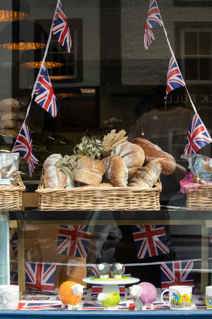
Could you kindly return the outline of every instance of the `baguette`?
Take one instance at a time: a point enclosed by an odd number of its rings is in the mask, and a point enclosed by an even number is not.
[[[176,162],[173,156],[170,154],[162,150],[160,147],[146,139],[145,138],[137,137],[132,142],[138,145],[143,149],[145,153],[145,157],[147,161],[150,161],[154,159],[158,159],[162,167],[162,173],[165,175],[169,175],[173,174],[176,168]]]

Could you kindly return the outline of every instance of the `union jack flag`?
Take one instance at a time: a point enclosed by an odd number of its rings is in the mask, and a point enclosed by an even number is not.
[[[33,290],[44,292],[54,292],[55,290],[56,274],[56,265],[52,263],[44,263],[26,262],[25,265],[26,285],[29,288]]]
[[[193,285],[192,272],[194,264],[192,260],[187,260],[189,261],[183,261],[165,262],[161,263],[160,267],[161,273],[161,286],[162,288],[166,288],[170,286],[171,285]]]
[[[144,46],[147,50],[155,39],[152,29],[156,28],[163,25],[162,19],[158,5],[156,0],[150,0],[149,7],[147,14],[146,21],[144,25]]]
[[[174,90],[179,88],[181,87],[185,87],[186,85],[176,60],[174,57],[171,57],[169,63],[169,65],[167,75],[167,80],[166,95],[167,95]]]
[[[68,24],[67,17],[64,12],[63,9],[62,4],[60,0],[58,0],[58,3],[56,8],[55,13],[53,20],[53,25],[52,30],[54,35],[57,37],[58,41],[63,48],[64,46],[66,50],[67,48],[68,53],[70,53],[72,45],[72,40],[69,27]]]
[[[64,254],[68,256],[85,257],[87,256],[87,251],[86,251],[88,243],[93,237],[92,233],[88,232],[87,233],[87,228],[86,226],[74,225],[76,226],[70,225],[61,225],[59,229],[57,250],[57,254],[63,255]]]
[[[167,245],[167,240],[165,228],[161,226],[151,225],[146,225],[144,226],[136,226],[136,231],[132,233],[133,237],[133,239],[137,244],[138,248],[137,257],[138,259],[142,259],[146,257],[150,257],[157,256],[161,254],[168,254],[170,251],[168,246]]]
[[[45,66],[42,66],[35,88],[35,102],[39,105],[46,111],[51,114],[52,117],[56,117],[58,109],[57,106],[56,98],[52,84],[49,76],[48,71]]]
[[[38,161],[32,152],[32,141],[31,136],[29,130],[27,126],[24,122],[16,138],[12,151],[15,152],[19,152],[21,158],[27,162],[29,171],[29,175],[32,176],[33,170],[34,172],[35,167],[38,163]]]
[[[208,131],[200,117],[199,114],[195,113],[192,120],[191,124],[188,130],[187,137],[188,144],[185,146],[184,154],[187,155],[195,154],[202,148],[207,145],[211,143],[212,141],[211,137]]]

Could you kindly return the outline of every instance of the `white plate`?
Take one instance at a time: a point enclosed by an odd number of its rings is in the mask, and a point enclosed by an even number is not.
[[[95,279],[91,277],[86,277],[88,278],[84,278],[83,281],[88,284],[97,285],[102,285],[106,286],[111,285],[128,285],[137,283],[141,280],[138,278],[131,277],[124,279],[115,279],[111,278],[107,279],[103,279],[99,278],[100,279]]]

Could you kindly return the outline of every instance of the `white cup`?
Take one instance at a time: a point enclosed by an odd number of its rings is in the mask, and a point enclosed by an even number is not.
[[[19,302],[19,286],[17,285],[0,285],[0,309],[9,309],[13,310],[17,309]]]
[[[184,310],[191,309],[193,308],[192,299],[192,286],[185,286],[178,285],[174,286],[170,286],[169,289],[166,289],[162,292],[161,297],[161,301],[166,303],[164,300],[164,294],[169,293],[169,299],[168,304],[170,308],[171,309],[175,309]]]
[[[207,308],[208,309],[212,309],[212,286],[207,286],[205,289],[205,301]]]

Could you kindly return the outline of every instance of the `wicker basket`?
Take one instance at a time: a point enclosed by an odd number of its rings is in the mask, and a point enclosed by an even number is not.
[[[212,185],[201,185],[198,189],[187,193],[186,196],[186,206],[189,208],[199,210],[211,210],[212,208]]]
[[[8,211],[17,210],[21,210],[23,207],[23,192],[25,189],[25,187],[19,174],[17,174],[16,177],[16,185],[12,185],[4,186],[5,185],[0,186],[0,210],[10,210]]]
[[[150,190],[143,190],[133,187],[77,187],[69,190],[61,189],[55,189],[45,188],[41,185],[37,191],[39,195],[39,208],[42,210],[73,210],[84,211],[88,210],[105,211],[121,210],[119,211],[140,210],[160,210],[160,201],[161,183],[158,182],[157,185]]]

